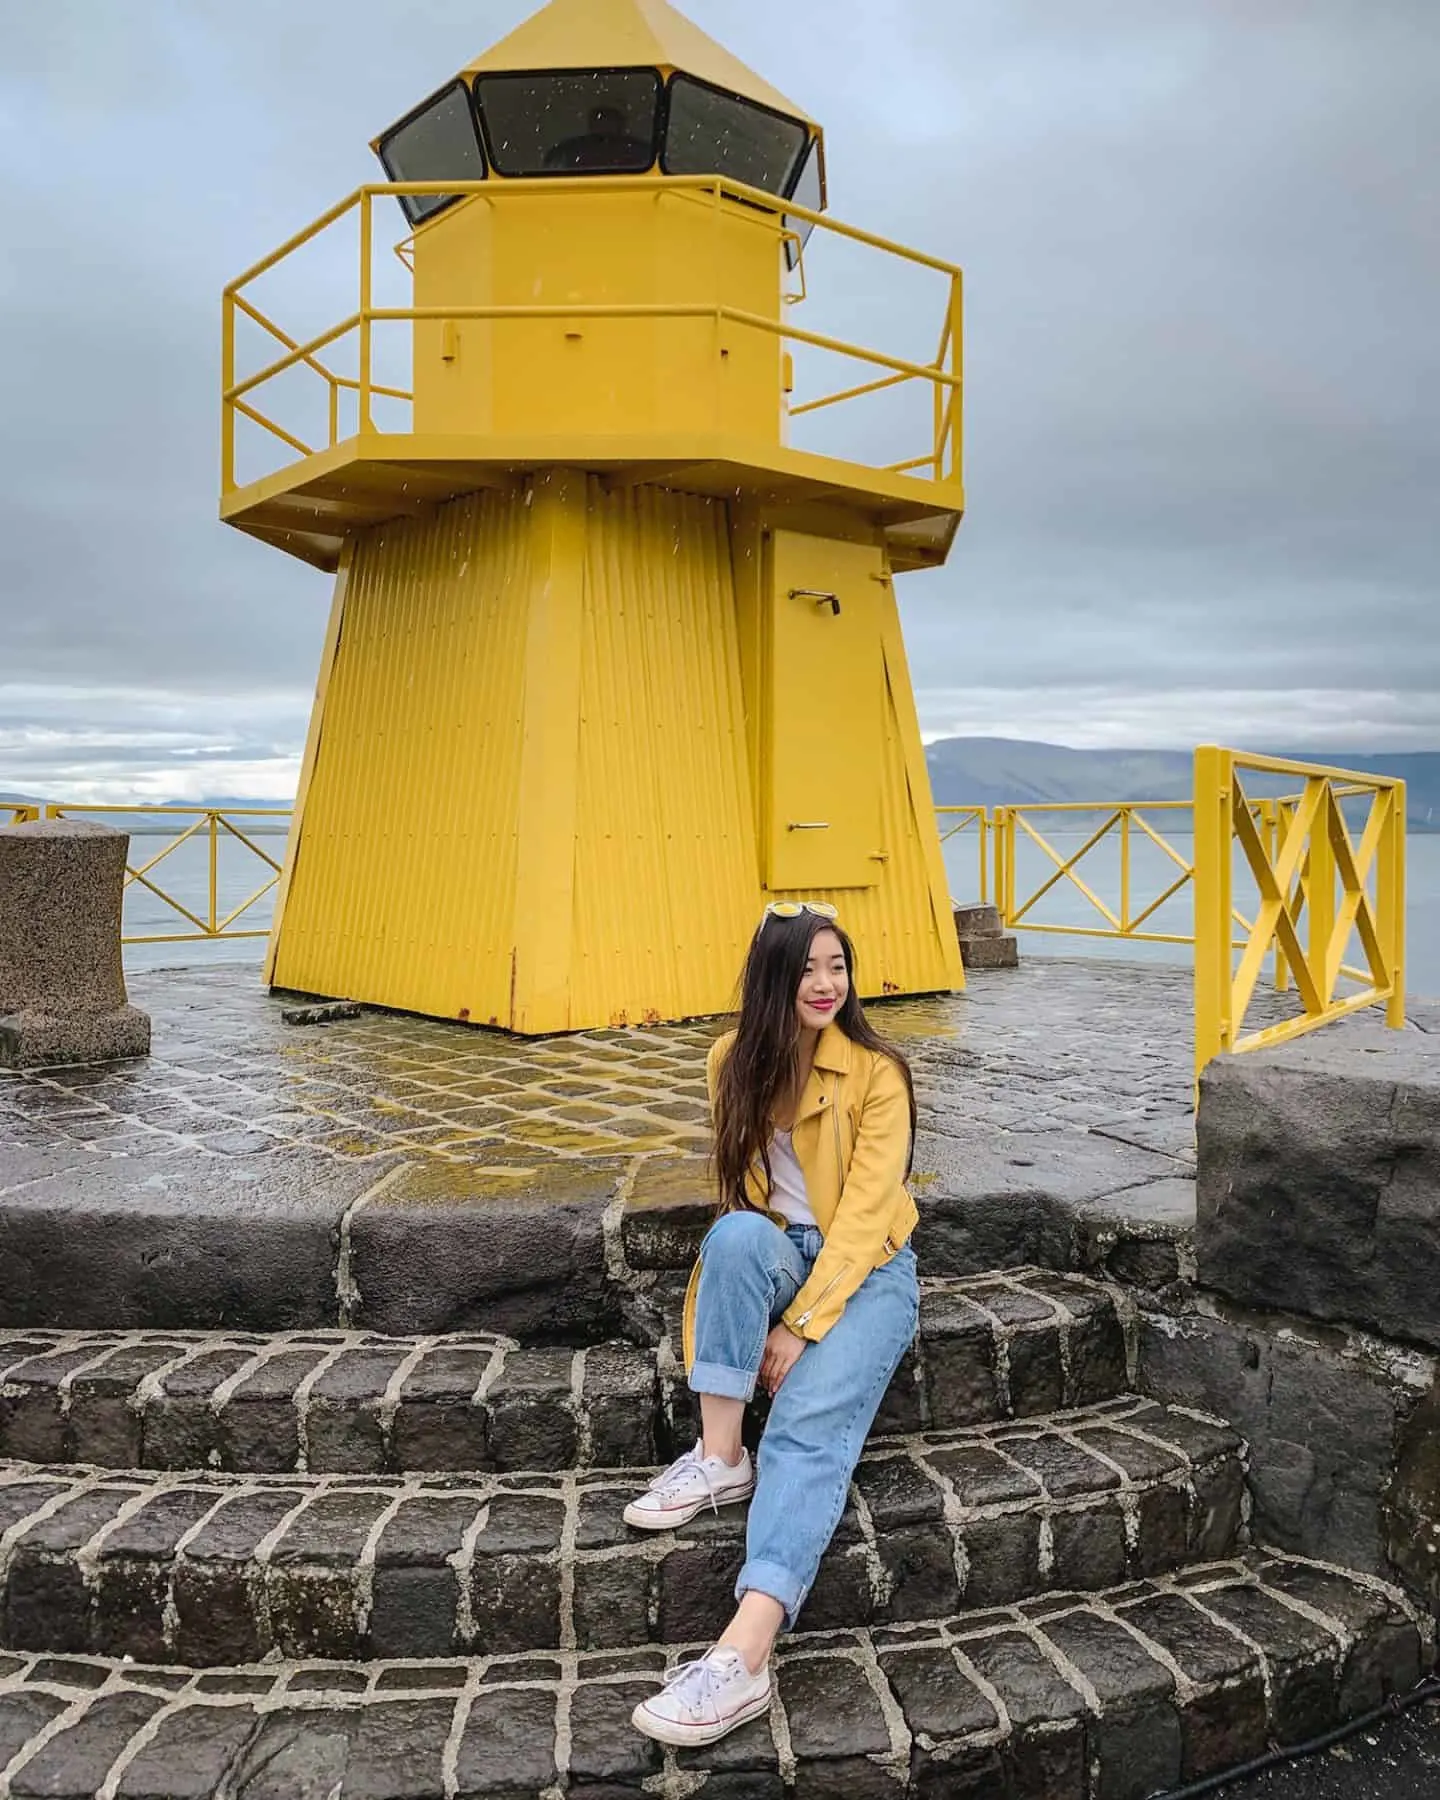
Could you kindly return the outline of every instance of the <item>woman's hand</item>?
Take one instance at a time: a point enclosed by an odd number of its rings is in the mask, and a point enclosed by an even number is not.
[[[775,1326],[768,1334],[759,1373],[759,1382],[773,1398],[776,1393],[806,1347],[806,1340],[794,1333],[782,1323]]]

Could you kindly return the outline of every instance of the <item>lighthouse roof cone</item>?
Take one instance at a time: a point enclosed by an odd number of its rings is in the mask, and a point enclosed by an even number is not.
[[[664,0],[553,0],[470,64],[464,72],[469,77],[496,72],[603,68],[646,65],[683,71],[759,104],[799,118],[806,118],[798,106]]]

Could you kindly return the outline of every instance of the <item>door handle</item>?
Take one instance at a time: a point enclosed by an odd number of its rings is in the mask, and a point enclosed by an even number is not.
[[[830,829],[829,822],[790,822],[787,826],[787,831],[816,831]]]
[[[839,616],[842,607],[839,598],[834,592],[804,588],[793,588],[788,592],[791,599],[802,598],[814,601],[817,606],[829,606],[833,616]]]

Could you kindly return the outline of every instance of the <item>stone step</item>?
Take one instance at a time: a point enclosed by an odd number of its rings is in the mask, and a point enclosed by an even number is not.
[[[639,1533],[623,1525],[621,1509],[645,1482],[637,1471],[385,1477],[122,1473],[0,1464],[0,1644],[10,1649],[115,1655],[206,1665],[282,1657],[419,1657],[686,1642],[719,1629],[743,1555],[744,1509],[731,1507],[674,1533]],[[1096,1589],[1232,1552],[1241,1533],[1244,1481],[1240,1442],[1227,1426],[1131,1397],[1029,1423],[1019,1422],[879,1442],[862,1457],[847,1508],[804,1612],[808,1630],[937,1618],[960,1608],[1009,1603],[1056,1588]]]
[[[355,1331],[254,1334],[130,1332],[13,1332],[0,1334],[0,1458],[127,1469],[221,1469],[244,1473],[558,1470],[576,1466],[642,1466],[669,1459],[696,1435],[695,1408],[672,1349],[679,1336],[679,1296],[673,1294],[668,1335],[657,1350],[619,1342],[584,1349],[522,1348],[488,1333],[394,1339]],[[1035,1416],[1115,1397],[1126,1385],[1126,1348],[1112,1293],[1095,1282],[1038,1271],[925,1283],[919,1336],[884,1402],[876,1431],[893,1434]]]
[[[930,1623],[839,1633],[801,1633],[781,1644],[770,1712],[706,1751],[667,1752],[632,1730],[629,1713],[655,1687],[668,1658],[657,1649],[451,1661],[252,1666],[203,1672],[76,1657],[0,1656],[0,1790],[14,1800],[213,1800],[296,1800],[296,1796],[365,1795],[367,1800],[535,1800],[558,1794],[681,1800],[699,1788],[728,1800],[1000,1800],[1138,1800],[1238,1765],[1278,1742],[1293,1745],[1409,1690],[1434,1659],[1428,1636],[1395,1590],[1318,1566],[1254,1552],[1246,1557],[1091,1597],[1068,1595]]]

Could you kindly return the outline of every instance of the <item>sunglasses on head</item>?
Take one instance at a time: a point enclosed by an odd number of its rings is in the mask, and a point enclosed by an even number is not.
[[[838,920],[838,908],[832,904],[824,902],[804,902],[785,901],[768,903],[762,916],[766,919],[773,917],[787,920],[797,918],[804,912],[828,920]]]

